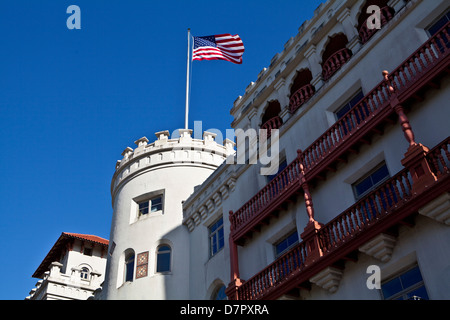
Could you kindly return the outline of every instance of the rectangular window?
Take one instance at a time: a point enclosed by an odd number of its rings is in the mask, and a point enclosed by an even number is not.
[[[385,163],[379,165],[373,170],[354,184],[353,185],[353,189],[357,200],[361,199],[364,196],[379,186],[384,182],[390,177],[389,172]]]
[[[440,19],[431,25],[427,30],[431,37],[435,35],[440,29],[444,27],[446,23],[450,21],[450,11],[447,12],[447,13],[443,15]]]
[[[345,114],[359,102],[365,97],[360,89],[351,99],[342,106],[335,112],[336,118],[338,120],[342,118]]]
[[[366,117],[369,113],[369,109],[366,103],[360,104],[355,110],[354,114],[351,116],[346,116],[348,112],[358,104],[364,97],[362,90],[359,90],[352,98],[338,109],[335,113],[336,120],[339,120],[345,116],[346,121],[343,121],[340,129],[342,137],[343,136],[347,135],[351,130],[362,122]]]
[[[440,19],[431,25],[427,30],[430,36],[431,37],[432,37],[438,33],[450,20],[450,11],[447,12],[447,13],[443,15]],[[450,46],[450,44],[447,37],[437,37],[440,38],[436,40],[436,44],[438,48],[441,52],[444,52],[444,44],[448,49]],[[447,27],[447,32],[449,31]]]
[[[268,182],[269,182],[274,179],[277,175],[287,167],[287,163],[286,159],[283,159],[279,164],[277,172],[275,174],[267,176],[267,178]]]
[[[407,271],[381,284],[381,291],[383,299],[388,300],[404,300],[429,299],[419,267],[415,266]]]
[[[138,203],[139,211],[139,216],[144,215],[162,210],[162,196],[158,196],[151,199],[143,201]]]
[[[223,217],[222,217],[215,223],[209,228],[209,235],[210,255],[211,257],[215,255],[218,252],[224,247],[224,236],[223,221]]]
[[[299,242],[299,238],[296,229],[295,231],[291,233],[280,241],[275,245],[275,252],[276,258],[280,257],[282,255]]]

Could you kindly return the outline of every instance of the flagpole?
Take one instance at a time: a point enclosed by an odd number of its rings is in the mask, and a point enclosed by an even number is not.
[[[185,129],[188,129],[188,123],[189,103],[189,89],[190,69],[190,37],[191,39],[190,32],[190,28],[188,28],[188,41],[187,60],[187,66],[186,85],[186,98],[185,117]]]

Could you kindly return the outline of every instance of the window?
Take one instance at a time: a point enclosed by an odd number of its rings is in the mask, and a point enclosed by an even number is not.
[[[373,170],[368,174],[353,185],[353,189],[355,194],[356,199],[358,200],[380,185],[390,177],[386,164],[382,163]]]
[[[88,256],[92,256],[92,252],[93,252],[92,248],[84,248],[83,253],[83,254]]]
[[[170,267],[171,255],[171,247],[167,245],[162,245],[158,247],[157,252],[157,263],[156,272],[162,273],[163,272],[169,272],[171,271]]]
[[[437,21],[431,26],[427,29],[428,33],[429,33],[430,37],[432,37],[438,33],[438,31],[442,29],[450,20],[450,11],[449,11],[445,14]],[[444,53],[443,43],[448,49],[450,46],[450,42],[449,44],[448,38],[444,37],[436,40],[436,44],[440,51]],[[448,27],[447,29],[447,33],[449,31]]]
[[[275,245],[275,253],[277,258],[284,254],[286,252],[291,248],[297,244],[298,244],[299,240],[298,234],[296,230],[295,231],[291,233]]]
[[[223,285],[214,293],[213,298],[213,300],[227,300],[227,297],[225,293],[225,289],[226,289],[225,285]]]
[[[140,202],[138,203],[139,209],[139,215],[145,215],[162,210],[162,196],[159,196],[154,198]]]
[[[89,269],[87,267],[83,267],[81,270],[80,275],[81,279],[86,279],[87,281],[89,274]]]
[[[407,271],[381,284],[381,291],[383,299],[388,300],[396,300],[429,299],[420,271],[419,267],[415,266]]]
[[[127,254],[125,260],[125,270],[124,274],[125,282],[131,282],[133,281],[134,273],[134,263],[135,257],[134,252]]]
[[[427,30],[430,35],[430,36],[434,36],[440,29],[444,27],[446,23],[450,21],[450,11],[449,11],[444,15],[440,18],[440,19],[427,29]]]
[[[344,115],[360,101],[365,97],[360,89],[351,99],[342,106],[335,112],[336,118],[337,120],[341,119]]]
[[[284,159],[279,163],[278,170],[275,174],[267,176],[268,182],[269,182],[274,179],[277,175],[287,167],[287,163],[286,159]]]
[[[366,103],[361,103],[356,109],[353,116],[347,116],[345,121],[343,121],[340,127],[341,135],[344,136],[350,131],[364,120],[369,113],[368,107]],[[340,120],[365,97],[360,89],[352,98],[338,109],[335,113],[336,120]]]
[[[223,217],[222,217],[215,223],[209,228],[209,236],[210,252],[210,256],[212,257],[224,247],[224,238],[223,221]]]

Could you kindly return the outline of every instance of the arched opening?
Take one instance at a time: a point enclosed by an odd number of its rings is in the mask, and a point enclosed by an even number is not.
[[[348,43],[348,38],[342,33],[340,33],[331,37],[322,55],[322,76],[324,81],[329,80],[333,74],[337,72],[351,57],[352,53],[346,46]]]
[[[156,254],[157,258],[156,259],[156,272],[161,273],[166,272],[170,272],[171,270],[171,248],[170,246],[166,244],[161,244],[163,245],[158,246]]]
[[[380,9],[380,24],[382,28],[386,23],[392,19],[395,13],[394,9],[388,6],[388,0],[368,0],[364,5],[361,10],[360,14],[358,18],[358,30],[360,39],[362,44],[366,43],[379,29],[373,28],[369,28],[367,22],[372,13],[367,13],[367,8],[372,5],[377,5]]]
[[[315,88],[310,83],[312,80],[312,72],[308,69],[304,69],[299,71],[296,76],[292,85],[290,92],[290,96],[289,109],[292,114],[298,109],[313,96],[315,92]]]
[[[274,101],[270,101],[268,106],[266,109],[264,114],[262,118],[262,122],[261,129],[266,129],[267,131],[267,137],[269,138],[271,134],[271,130],[275,129],[279,129],[283,123],[283,122],[279,114],[281,112],[281,108],[280,103],[276,100],[272,100]]]
[[[81,279],[88,280],[89,280],[89,276],[90,272],[89,268],[85,267],[82,267],[80,273],[80,275]]]
[[[125,252],[124,271],[124,282],[132,282],[134,278],[135,255],[134,250],[130,249],[129,249]]]
[[[222,284],[221,286],[217,287],[213,294],[212,299],[213,300],[227,300],[227,296],[225,292],[226,288],[225,285]]]

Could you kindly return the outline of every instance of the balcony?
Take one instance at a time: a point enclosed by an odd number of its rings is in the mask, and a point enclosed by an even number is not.
[[[349,154],[358,152],[358,148],[362,145],[370,142],[371,137],[375,134],[382,134],[385,124],[393,124],[398,120],[394,107],[416,99],[420,100],[423,93],[429,87],[435,87],[438,80],[450,71],[450,37],[449,33],[450,23],[446,24],[436,35],[432,37],[398,67],[393,71],[371,91],[364,98],[306,149],[274,179],[239,209],[230,215],[232,241],[240,245],[272,217],[277,215],[278,211],[282,210],[287,201],[294,201],[302,192],[301,182],[312,183],[325,179],[327,172],[336,170],[337,163],[346,162]]]
[[[339,50],[329,57],[325,62],[322,67],[323,69],[322,73],[322,77],[324,81],[328,81],[351,57],[352,53],[349,49],[345,48],[344,48]]]
[[[317,233],[318,244],[320,248],[321,256],[313,261],[309,260],[309,248],[308,239],[301,242],[271,264],[243,283],[237,290],[238,299],[242,300],[265,299],[274,299],[293,289],[301,287],[309,287],[309,279],[327,267],[334,265],[342,265],[342,261],[348,260],[359,247],[381,233],[387,231],[400,224],[405,224],[411,216],[420,208],[445,192],[450,191],[450,136],[428,153],[425,159],[437,180],[420,192],[414,192],[412,176],[408,169],[404,169],[325,225]]]
[[[261,129],[263,129],[267,130],[267,137],[268,139],[271,135],[272,128],[273,129],[279,129],[283,123],[283,122],[281,118],[282,117],[276,116],[266,121],[262,126],[261,124]]]
[[[305,103],[314,95],[315,91],[314,87],[310,84],[307,84],[296,91],[291,97],[289,103],[289,109],[291,113],[293,113],[297,110]]]
[[[369,29],[367,25],[367,21],[369,17],[362,25],[359,31],[359,36],[361,40],[361,43],[364,44],[379,30],[377,29]],[[394,16],[393,9],[387,6],[380,9],[380,20],[381,27],[382,27],[390,21],[393,17]]]

